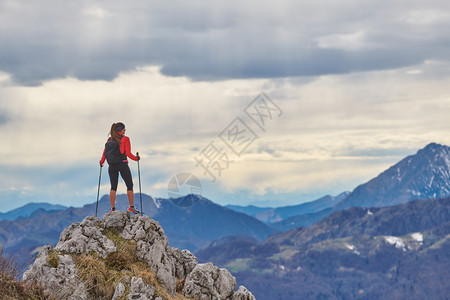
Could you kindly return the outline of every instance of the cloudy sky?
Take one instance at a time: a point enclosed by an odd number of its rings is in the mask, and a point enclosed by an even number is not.
[[[377,175],[407,155],[413,154],[431,142],[450,145],[450,3],[446,1],[370,1],[347,0],[329,1],[105,1],[0,1],[0,211],[6,211],[32,201],[42,201],[77,206],[95,202],[100,169],[98,163],[111,123],[121,121],[126,124],[133,152],[141,152],[141,178],[143,192],[157,197],[168,198],[168,183],[176,174],[188,173],[200,178],[203,195],[220,204],[275,206],[295,204],[352,189]],[[109,192],[107,169],[102,169],[101,195]],[[130,162],[135,184],[138,192],[137,163]],[[126,192],[121,182],[118,192]]]

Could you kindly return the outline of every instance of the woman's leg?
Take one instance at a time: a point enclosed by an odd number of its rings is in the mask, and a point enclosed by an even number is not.
[[[132,177],[130,169],[128,163],[123,163],[121,166],[120,173],[127,187],[127,193],[129,204],[130,206],[134,206],[134,202],[133,185]]]
[[[111,208],[115,207],[116,191],[117,190],[110,190],[110,202]]]
[[[134,195],[133,191],[129,191],[128,189],[127,193],[129,204],[130,206],[134,206]]]
[[[118,182],[119,170],[114,166],[109,166],[108,171],[110,179],[111,186],[110,195],[110,202],[111,208],[115,207],[116,193]]]

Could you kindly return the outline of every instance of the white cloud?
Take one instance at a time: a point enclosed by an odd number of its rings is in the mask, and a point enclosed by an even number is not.
[[[113,81],[82,81],[71,78],[50,81],[35,87],[8,86],[0,89],[0,107],[5,120],[1,126],[3,142],[0,151],[0,164],[13,172],[5,171],[0,189],[6,191],[27,186],[27,194],[47,191],[86,196],[95,191],[98,161],[110,124],[120,120],[126,124],[132,143],[132,150],[141,152],[144,185],[149,193],[166,197],[166,186],[171,177],[181,172],[191,172],[207,182],[211,180],[200,167],[195,167],[194,157],[213,140],[236,161],[209,187],[217,195],[246,190],[253,195],[300,193],[316,194],[320,191],[335,194],[352,188],[375,176],[405,156],[411,154],[432,141],[449,144],[447,114],[450,103],[448,80],[450,76],[449,65],[442,62],[428,62],[411,68],[425,71],[414,76],[403,76],[409,69],[320,77],[315,80],[302,82],[291,78],[271,80],[235,80],[212,82],[194,82],[182,77],[163,76],[156,67],[147,67],[122,74]],[[234,156],[217,135],[237,116],[243,117],[260,136],[243,154],[241,158]],[[283,109],[283,114],[268,125],[267,132],[261,131],[245,117],[243,110],[262,89]],[[77,180],[77,185],[64,184],[74,176]],[[442,74],[439,80],[433,77],[431,70]],[[42,171],[40,179],[35,178]]]
[[[49,81],[40,86],[32,87],[10,86],[0,91],[2,112],[10,119],[3,125],[4,137],[15,147],[2,147],[0,153],[4,155],[1,164],[26,165],[58,165],[67,161],[68,156],[71,162],[97,158],[112,122],[122,121],[126,124],[134,146],[138,149],[144,147],[149,151],[161,151],[178,155],[189,152],[191,148],[200,147],[204,139],[216,135],[228,124],[235,113],[243,110],[245,104],[240,105],[240,99],[245,98],[250,101],[260,89],[265,80],[216,82],[192,82],[185,78],[175,78],[161,75],[156,67],[150,67],[123,74],[111,82],[103,81],[82,81],[71,78]]]
[[[245,116],[243,111],[261,90],[265,92],[283,109],[283,115],[272,123],[266,132],[258,131],[259,138],[209,189],[218,195],[245,190],[248,195],[338,193],[374,176],[407,154],[411,154],[431,141],[450,144],[447,112],[450,108],[448,38],[448,8],[445,1],[409,2],[349,1],[330,2],[320,1],[270,1],[246,2],[170,2],[113,1],[104,4],[57,2],[32,3],[17,1],[2,1],[0,6],[0,127],[3,142],[0,148],[1,181],[0,190],[12,193],[24,189],[28,194],[39,191],[43,194],[88,195],[96,190],[97,163],[111,123],[121,120],[126,124],[134,150],[142,153],[143,178],[152,193],[164,195],[165,182],[178,172],[203,173],[192,158],[214,139],[220,145],[219,133],[237,116]],[[64,183],[67,178],[78,183],[72,186]]]

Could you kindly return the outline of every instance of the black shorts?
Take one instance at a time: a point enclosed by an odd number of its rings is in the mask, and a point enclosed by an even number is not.
[[[129,191],[133,191],[133,184],[131,172],[127,162],[123,162],[115,165],[110,165],[108,171],[110,179],[111,185],[111,190],[117,191],[119,172],[127,187],[128,192]]]

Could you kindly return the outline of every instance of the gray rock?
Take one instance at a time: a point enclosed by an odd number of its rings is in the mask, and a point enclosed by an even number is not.
[[[137,242],[136,257],[146,262],[150,269],[154,271],[158,280],[161,284],[170,294],[174,295],[176,291],[175,264],[175,260],[170,249],[167,237],[166,237],[162,228],[157,221],[153,220],[146,216],[133,215],[132,217],[129,217],[123,228],[123,231],[119,234],[122,238],[133,240]],[[104,222],[103,226],[107,227],[110,222]],[[120,212],[116,212],[115,215],[124,214]]]
[[[102,227],[105,228],[109,228],[117,230],[122,230],[125,226],[129,219],[129,217],[128,213],[119,211],[113,211],[115,212],[108,213],[104,215],[102,222]]]
[[[255,300],[255,299],[254,295],[243,286],[241,285],[238,290],[234,293],[231,299],[232,300]]]
[[[120,236],[126,239],[131,239],[137,241],[144,241],[152,244],[156,242],[162,244],[166,247],[168,246],[168,240],[164,233],[163,229],[158,222],[146,216],[133,215],[128,221],[121,232]],[[108,228],[105,223],[105,228]]]
[[[143,241],[139,241],[137,245],[136,256],[137,258],[145,261],[151,270],[155,272],[158,280],[161,284],[170,294],[174,295],[176,291],[176,287],[175,268],[174,259],[167,250],[167,247],[163,244],[156,242],[152,244]]]
[[[114,294],[112,298],[112,300],[117,300],[121,298],[125,293],[126,289],[124,284],[121,282],[119,282],[116,287],[115,290]]]
[[[145,300],[149,300],[153,299],[155,288],[152,286],[145,285],[142,279],[140,278],[133,277],[131,280],[130,288],[130,292],[128,295],[128,300],[136,299]]]
[[[118,211],[105,215],[102,221],[94,217],[87,217],[82,222],[72,224],[61,233],[59,242],[54,249],[59,252],[57,266],[48,263],[49,251],[53,250],[51,246],[42,247],[33,265],[24,275],[23,280],[41,284],[52,297],[59,299],[83,300],[90,299],[85,286],[76,276],[77,272],[75,264],[70,255],[95,252],[105,259],[109,254],[118,251],[113,241],[105,237],[105,231],[112,230],[124,239],[136,241],[136,258],[145,262],[149,269],[155,272],[159,284],[171,295],[176,295],[176,284],[184,284],[182,293],[186,297],[200,299],[255,300],[254,296],[242,286],[235,292],[236,280],[227,270],[216,267],[212,263],[198,264],[197,258],[190,251],[169,247],[168,240],[158,222],[146,216],[130,215],[125,212]],[[144,284],[141,278],[135,277],[124,277],[116,286],[112,300],[124,299],[154,299],[155,287]],[[154,300],[162,300],[159,296]]]
[[[232,296],[235,290],[236,284],[236,279],[225,269],[215,266],[211,263],[204,264],[198,264],[187,277],[183,290],[183,296],[202,300],[211,299],[218,299],[216,300],[226,299]]]
[[[55,250],[68,253],[77,254],[96,252],[102,257],[105,258],[109,253],[117,251],[113,242],[106,237],[103,233],[103,229],[100,227],[101,223],[96,217],[87,217],[80,223],[75,223],[67,228],[61,233],[59,241],[55,248]]]
[[[172,248],[170,249],[175,261],[175,274],[177,278],[185,278],[195,267],[198,263],[197,259],[190,251],[186,250],[181,250],[181,251],[177,248]]]
[[[32,267],[23,274],[23,281],[36,283],[44,287],[46,292],[56,299],[83,300],[88,299],[86,288],[82,282],[77,279],[76,272],[75,263],[70,255],[58,255],[58,263],[56,268],[51,266],[48,262],[49,251],[53,250],[50,245],[42,247]]]

